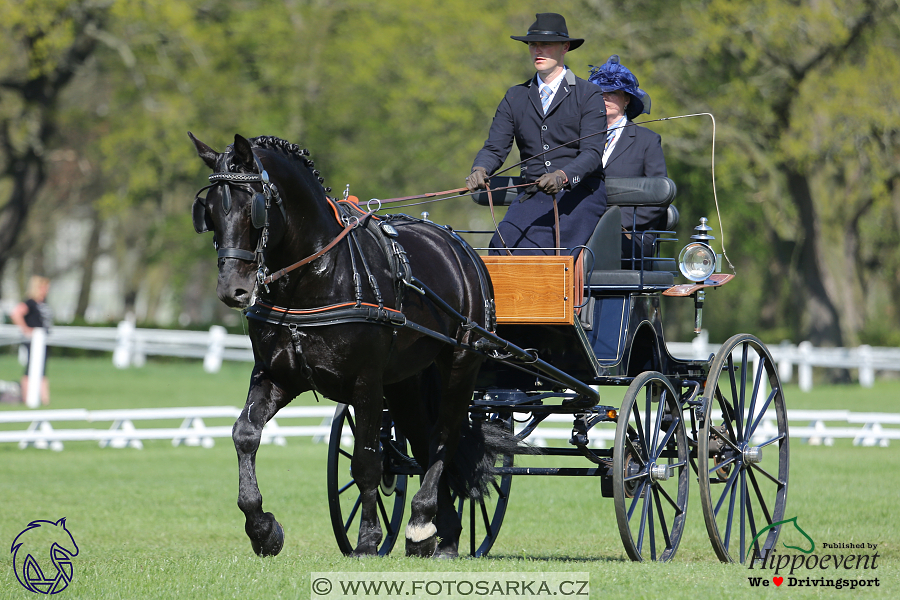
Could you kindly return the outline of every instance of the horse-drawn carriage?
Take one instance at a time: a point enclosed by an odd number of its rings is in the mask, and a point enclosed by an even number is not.
[[[671,356],[663,335],[660,296],[693,298],[698,330],[706,288],[724,285],[732,276],[715,273],[717,260],[704,219],[677,262],[658,249],[674,242],[673,231],[625,232],[638,248],[641,235],[654,235],[653,253],[623,262],[619,206],[671,205],[676,187],[666,178],[608,181],[609,207],[586,246],[572,256],[478,258],[454,230],[406,216],[381,216],[311,192],[312,162],[268,139],[235,140],[234,150],[220,155],[195,139],[199,153],[213,170],[210,195],[194,203],[194,224],[198,231],[215,230],[220,269],[219,296],[227,303],[247,309],[257,361],[246,406],[233,431],[242,472],[239,505],[247,517],[246,529],[257,554],[278,554],[284,533],[270,513],[263,513],[252,467],[262,425],[298,393],[312,388],[339,402],[328,448],[328,497],[335,536],[343,553],[387,554],[402,535],[409,479],[418,475],[421,482],[405,532],[408,554],[455,556],[460,538],[471,556],[486,555],[499,534],[515,476],[584,476],[598,478],[598,495],[612,498],[625,551],[632,560],[671,560],[684,532],[690,477],[697,478],[707,531],[719,560],[743,562],[774,548],[784,516],[789,468],[787,417],[778,371],[765,345],[751,334],[734,335],[706,360],[685,360]],[[449,466],[489,429],[504,432],[510,442],[485,458],[495,477],[483,476],[484,485],[453,483]],[[563,441],[536,449],[530,442],[550,422],[567,424]],[[308,305],[285,307],[318,275],[337,283],[337,297],[307,286]],[[355,353],[362,331],[384,332],[375,351]],[[626,389],[621,403],[604,405],[599,390]],[[294,252],[270,250],[278,245],[303,246]],[[539,454],[539,467],[519,464],[534,455]],[[676,286],[675,268],[690,280]],[[312,220],[310,206],[319,206],[320,220]],[[307,195],[305,210],[290,206]],[[253,298],[252,282],[256,282],[262,299]],[[372,386],[376,397],[359,395]],[[496,203],[511,202],[512,192]],[[287,278],[296,269],[303,277]]]

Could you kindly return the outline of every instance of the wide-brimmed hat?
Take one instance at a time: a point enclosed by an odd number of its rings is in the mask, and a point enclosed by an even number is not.
[[[600,67],[590,65],[591,71],[588,80],[600,87],[603,92],[609,92],[621,90],[630,95],[631,99],[625,111],[628,118],[632,120],[642,113],[650,114],[650,107],[651,103],[649,95],[644,90],[640,89],[637,77],[628,69],[619,63],[619,55],[613,55]]]
[[[529,28],[526,36],[510,36],[512,39],[526,43],[533,42],[570,42],[569,51],[574,50],[579,47],[584,43],[584,39],[574,38],[569,37],[566,24],[565,19],[562,15],[555,13],[540,13],[536,15],[536,20]]]

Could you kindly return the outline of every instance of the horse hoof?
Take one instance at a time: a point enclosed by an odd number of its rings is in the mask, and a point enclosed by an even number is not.
[[[270,533],[264,542],[260,544],[250,540],[254,551],[259,557],[276,556],[283,548],[285,536],[283,527],[272,517],[272,527]]]
[[[437,545],[437,540],[436,536],[432,536],[432,537],[416,542],[409,539],[406,540],[406,556],[411,557],[429,558],[434,555]]]
[[[433,556],[434,559],[443,560],[450,560],[459,558],[458,552],[451,550],[437,550]]]

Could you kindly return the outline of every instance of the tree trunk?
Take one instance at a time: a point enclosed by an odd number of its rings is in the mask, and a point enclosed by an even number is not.
[[[93,284],[94,272],[94,265],[100,253],[100,236],[103,223],[96,211],[93,210],[91,230],[82,264],[82,273],[80,290],[74,318],[83,320],[89,306],[91,289]]]
[[[826,346],[839,347],[843,345],[840,315],[836,307],[835,285],[824,261],[823,243],[820,218],[813,200],[807,176],[787,165],[784,169],[787,180],[788,190],[799,213],[799,222],[803,236],[800,240],[798,262],[799,273],[804,289],[800,290],[804,296],[801,300],[805,307],[807,321],[804,325],[805,338],[815,346]]]

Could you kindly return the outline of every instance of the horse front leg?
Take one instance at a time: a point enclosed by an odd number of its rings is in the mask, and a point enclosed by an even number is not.
[[[233,427],[232,437],[237,454],[239,469],[239,483],[238,506],[245,515],[245,529],[255,553],[260,556],[275,556],[282,550],[284,541],[284,530],[271,513],[264,513],[262,509],[262,496],[258,487],[255,470],[256,455],[264,426],[275,414],[278,410],[290,401],[283,390],[277,386],[258,368],[254,368],[246,404]]]

